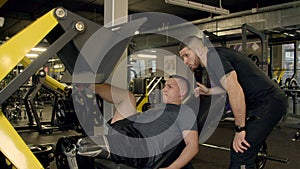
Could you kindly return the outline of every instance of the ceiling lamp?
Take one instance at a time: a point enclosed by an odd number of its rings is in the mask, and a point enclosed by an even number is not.
[[[199,3],[191,1],[185,0],[165,0],[165,3],[169,4],[176,5],[193,9],[204,11],[217,14],[225,15],[230,13],[229,10],[212,6]]]
[[[35,48],[31,48],[31,51],[39,52],[43,52],[47,50],[47,48],[41,47],[33,47]]]
[[[29,53],[25,55],[27,57],[31,59],[34,59],[38,57],[40,55],[32,53]]]
[[[5,20],[5,18],[4,17],[0,17],[0,27],[3,27]]]

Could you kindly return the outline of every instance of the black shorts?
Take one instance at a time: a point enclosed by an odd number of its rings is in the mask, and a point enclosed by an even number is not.
[[[107,124],[109,128],[107,138],[110,146],[111,154],[111,160],[117,163],[121,163],[124,164],[129,165],[136,168],[144,168],[148,165],[153,165],[154,160],[150,157],[146,157],[145,155],[148,154],[148,148],[146,143],[141,133],[134,127],[133,126],[133,121],[132,121],[128,119],[124,119],[122,120],[116,121],[115,123],[111,124],[111,120],[108,121]],[[133,139],[135,138],[142,138],[140,139]],[[141,158],[139,155],[140,153],[142,156]]]
[[[113,119],[110,119],[107,123],[109,127],[108,133],[109,135],[118,134],[122,134],[130,137],[137,138],[143,138],[142,134],[133,126],[133,121],[130,120],[126,118],[121,120],[114,122],[116,123],[111,124],[111,120]]]

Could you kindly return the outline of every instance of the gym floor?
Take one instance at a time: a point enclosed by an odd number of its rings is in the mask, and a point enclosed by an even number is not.
[[[280,124],[274,129],[270,135],[267,140],[267,147],[268,155],[282,159],[287,159],[289,160],[288,164],[274,161],[267,160],[266,164],[264,168],[267,169],[298,169],[300,165],[300,141],[296,142],[292,141],[292,137],[293,138],[297,129],[293,127],[296,123],[286,125],[286,122]],[[227,169],[229,165],[230,157],[229,152],[227,151],[213,148],[204,146],[200,146],[200,150],[199,153],[193,161],[193,166],[197,169]],[[218,128],[207,142],[207,144],[215,145],[223,147],[230,147],[232,137],[234,133],[232,121],[231,123],[221,122]],[[294,121],[294,119],[290,119],[288,120]]]
[[[267,169],[298,169],[300,165],[300,141],[292,141],[292,137],[293,138],[298,128],[300,128],[300,119],[289,117],[284,121],[281,121],[279,125],[275,128],[267,140],[268,154],[270,156],[289,160],[288,164],[270,160],[267,160],[266,164],[264,168]],[[229,152],[225,150],[217,149],[201,145],[200,146],[200,151],[197,155],[192,162],[195,169],[227,169],[229,164],[230,157],[229,156]],[[41,134],[35,130],[18,130],[19,133],[24,140],[28,144],[41,144],[56,143],[57,140],[63,136],[79,135],[76,131],[71,130],[65,131],[54,131],[50,134]],[[224,121],[219,124],[217,129],[214,133],[206,143],[212,145],[229,148],[230,146],[232,137],[234,133],[233,130],[233,122],[228,121]],[[50,113],[49,109],[45,108],[43,115],[43,120],[46,121],[50,119]],[[50,169],[57,169],[54,160],[50,165]]]

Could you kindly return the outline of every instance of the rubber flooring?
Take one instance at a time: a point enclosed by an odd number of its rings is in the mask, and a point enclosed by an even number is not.
[[[270,135],[266,141],[267,145],[267,153],[270,158],[274,159],[278,159],[284,161],[288,161],[288,163],[285,163],[272,160],[267,160],[264,169],[300,169],[300,141],[296,142],[292,141],[296,131],[296,128],[288,126],[282,124],[275,128]],[[229,165],[230,159],[230,155],[228,151],[209,147],[203,146],[200,145],[200,150],[197,156],[193,161],[194,168],[199,169],[227,169]],[[213,145],[221,147],[230,147],[232,137],[234,133],[232,124],[225,124],[225,125],[221,123],[217,129],[214,133],[206,143],[210,145]]]
[[[293,142],[292,139],[294,137],[295,133],[300,126],[300,120],[287,118],[286,122],[281,122],[272,132],[268,139],[267,138],[268,156],[275,158],[281,159],[283,160],[288,159],[289,163],[284,163],[276,161],[270,160],[266,161],[265,169],[300,169],[300,141]],[[230,159],[228,151],[209,147],[200,145],[200,150],[197,156],[192,160],[192,164],[195,169],[227,169],[229,164]],[[27,144],[47,144],[51,143],[55,144],[60,137],[66,136],[79,135],[76,131],[71,130],[65,131],[53,131],[52,133],[48,133],[42,134],[35,130],[18,130],[18,132]],[[216,130],[206,143],[210,145],[214,145],[227,148],[230,147],[232,137],[234,133],[233,130],[233,122],[221,122]],[[50,165],[50,169],[57,169],[55,162],[54,160]],[[44,120],[46,121],[50,119],[44,112]]]

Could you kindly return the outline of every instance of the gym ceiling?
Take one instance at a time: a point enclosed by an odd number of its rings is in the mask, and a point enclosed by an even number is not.
[[[0,27],[0,41],[4,41],[13,36],[39,17],[41,16],[55,7],[61,6],[101,25],[103,25],[104,4],[104,0],[0,0],[0,17],[4,17],[4,23],[2,27]],[[212,18],[220,15],[178,6],[165,3],[165,0],[128,0],[128,13],[130,14],[142,12],[161,12],[176,15],[189,21],[193,21],[208,18]],[[298,3],[294,0],[192,0],[192,1],[216,7],[221,7],[230,11],[231,14],[243,11],[256,10],[266,7],[270,7],[287,3]],[[292,28],[293,33],[299,36],[299,25],[294,25]],[[291,31],[291,27],[287,28],[280,28],[280,31]]]

